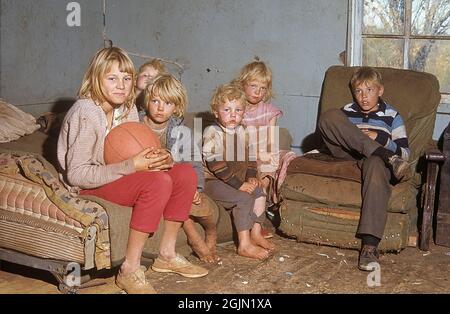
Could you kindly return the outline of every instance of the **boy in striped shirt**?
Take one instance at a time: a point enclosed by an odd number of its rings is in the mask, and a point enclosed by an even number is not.
[[[374,267],[368,266],[372,262],[378,262],[379,254],[377,248],[383,234],[387,218],[388,201],[391,195],[391,179],[397,182],[402,179],[409,169],[408,159],[410,152],[405,128],[403,120],[398,112],[381,98],[384,88],[381,75],[376,69],[369,67],[360,67],[353,74],[350,83],[355,102],[346,105],[340,109],[329,110],[322,115],[319,122],[319,128],[326,146],[334,157],[350,160],[358,160],[358,165],[362,173],[362,203],[361,214],[357,234],[362,243],[359,256],[358,267],[362,270],[370,271]]]

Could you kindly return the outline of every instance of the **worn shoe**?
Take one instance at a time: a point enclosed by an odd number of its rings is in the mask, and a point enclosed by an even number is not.
[[[176,273],[182,276],[189,278],[197,278],[205,276],[208,274],[208,270],[202,267],[195,265],[191,263],[185,258],[178,254],[169,261],[164,260],[159,256],[154,262],[152,266],[152,270],[159,272],[165,272]]]
[[[359,255],[358,268],[361,270],[366,271],[370,271],[374,270],[374,266],[371,265],[369,266],[370,263],[379,263],[379,253],[377,249],[377,247],[369,245],[363,245]]]
[[[116,285],[123,290],[129,294],[156,294],[156,291],[145,277],[145,275],[142,265],[139,269],[132,273],[125,275],[123,275],[120,270],[116,278]]]
[[[408,170],[409,166],[408,162],[403,159],[397,155],[394,155],[388,159],[389,163],[391,167],[392,173],[395,177],[398,180],[402,179]]]

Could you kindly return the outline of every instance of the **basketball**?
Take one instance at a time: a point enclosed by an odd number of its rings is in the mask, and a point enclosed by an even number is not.
[[[104,148],[104,159],[106,164],[111,164],[120,162],[131,158],[146,148],[160,148],[161,146],[159,139],[149,127],[139,122],[126,122],[115,127],[109,132],[105,139]]]

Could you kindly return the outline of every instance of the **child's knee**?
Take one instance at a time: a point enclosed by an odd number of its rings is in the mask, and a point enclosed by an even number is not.
[[[255,196],[246,192],[238,191],[237,193],[237,197],[236,206],[239,208],[246,208],[248,207],[252,209],[255,201]]]
[[[181,163],[183,164],[179,164],[175,165],[173,169],[174,171],[176,183],[180,183],[184,185],[192,186],[196,187],[197,181],[197,177],[194,169],[191,164],[187,163]]]
[[[342,113],[340,109],[331,109],[321,114],[319,121],[319,128],[322,129],[332,124],[339,119],[342,118]]]
[[[143,172],[141,177],[142,183],[142,193],[156,194],[163,198],[166,195],[170,196],[172,192],[173,188],[172,189],[173,183],[171,177],[167,175],[167,173],[160,171],[156,172]]]

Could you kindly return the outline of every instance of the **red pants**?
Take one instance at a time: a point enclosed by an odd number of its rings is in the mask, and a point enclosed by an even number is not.
[[[165,220],[182,222],[188,219],[188,215],[191,208],[193,197],[195,193],[197,184],[197,180],[195,172],[191,164],[185,163],[178,164],[168,171],[142,172],[137,172],[123,177],[115,181],[95,189],[83,190],[79,193],[82,195],[93,195],[123,206],[133,207],[130,228],[139,231],[147,233],[152,233],[156,231],[162,216]]]

